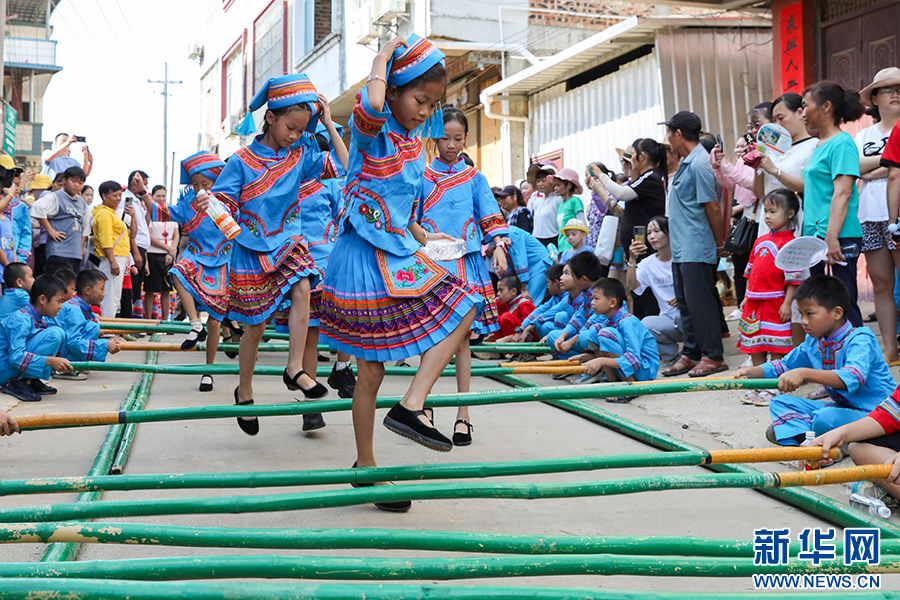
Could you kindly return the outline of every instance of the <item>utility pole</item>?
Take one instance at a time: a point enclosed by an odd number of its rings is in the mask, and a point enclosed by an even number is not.
[[[164,99],[163,108],[163,162],[164,172],[162,180],[164,184],[168,179],[168,161],[167,138],[167,112],[168,88],[169,84],[182,84],[182,81],[172,81],[168,80],[168,65],[166,61],[164,73],[164,80],[147,80],[152,84],[163,84],[163,89],[162,94]]]
[[[5,98],[3,86],[4,87],[5,64],[4,62],[5,58],[4,54],[6,31],[6,14],[7,4],[6,0],[0,0],[0,98]],[[49,19],[49,12],[46,18]],[[5,120],[5,114],[3,116]]]

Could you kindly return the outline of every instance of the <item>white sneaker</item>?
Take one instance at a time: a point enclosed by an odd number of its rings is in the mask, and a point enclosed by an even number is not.
[[[745,359],[742,363],[739,368],[752,367],[753,365],[752,361],[752,357],[748,354]]]
[[[725,318],[726,321],[734,321],[740,319],[742,315],[742,311],[739,309],[735,309],[728,315]]]
[[[73,371],[71,372],[53,372],[51,376],[55,379],[70,380],[85,380],[89,377],[86,373],[77,371]]]

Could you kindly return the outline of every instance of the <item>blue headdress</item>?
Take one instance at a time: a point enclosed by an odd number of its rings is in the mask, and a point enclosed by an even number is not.
[[[208,151],[200,151],[188,157],[181,161],[181,165],[180,184],[187,185],[192,183],[191,178],[193,174],[200,173],[214,181],[215,181],[225,165],[225,163],[222,159]]]
[[[439,63],[443,64],[445,55],[428,40],[412,33],[407,39],[408,47],[397,47],[387,67],[387,84],[400,87],[409,83],[423,75],[435,65]],[[439,138],[444,136],[443,115],[442,109],[438,106],[427,121],[412,133],[421,137]]]
[[[269,79],[253,98],[249,105],[245,117],[235,131],[241,136],[251,135],[256,132],[256,129],[252,113],[267,104],[270,110],[298,104],[308,104],[312,114],[306,130],[315,133],[321,109],[318,99],[318,92],[308,77],[304,74],[290,74]]]
[[[327,130],[327,129],[323,123],[319,122],[317,125],[315,132],[316,135],[321,135],[325,138],[328,143],[331,150],[334,150],[334,147],[331,141],[330,135]],[[343,137],[343,126],[337,123],[333,123],[337,131],[339,136]]]

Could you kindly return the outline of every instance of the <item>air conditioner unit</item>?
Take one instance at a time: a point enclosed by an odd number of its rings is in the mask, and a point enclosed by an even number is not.
[[[197,59],[201,64],[204,56],[204,45],[197,40],[189,45],[189,49],[188,56],[189,59]]]
[[[396,18],[407,13],[408,8],[408,4],[407,0],[374,0],[374,22],[383,25],[388,25]]]
[[[236,130],[239,125],[241,121],[240,115],[229,115],[226,119],[224,126],[226,136],[236,135]]]
[[[355,40],[356,43],[366,45],[374,41],[378,40],[381,35],[381,27],[374,23],[373,14],[373,7],[372,3],[366,3],[359,8],[355,13],[351,21],[349,34],[351,39]]]

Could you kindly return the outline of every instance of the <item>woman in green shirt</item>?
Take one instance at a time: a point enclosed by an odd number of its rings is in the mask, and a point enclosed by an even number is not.
[[[573,169],[563,168],[554,177],[553,188],[555,194],[559,195],[562,199],[557,211],[557,223],[560,230],[557,242],[557,247],[560,253],[572,247],[561,230],[564,225],[574,218],[586,223],[584,204],[579,195],[584,191],[580,184],[578,175]]]
[[[826,261],[811,268],[813,274],[825,273],[825,263],[831,265],[832,274],[847,285],[852,300],[848,319],[855,328],[863,324],[857,303],[858,293],[856,281],[858,256],[862,238],[862,231],[858,215],[859,202],[856,181],[860,177],[858,149],[851,135],[841,130],[840,123],[856,121],[863,116],[864,109],[857,92],[845,89],[834,83],[825,81],[814,84],[803,93],[803,117],[810,134],[820,140],[803,172],[804,190],[804,209],[803,234],[824,239],[828,246]]]

